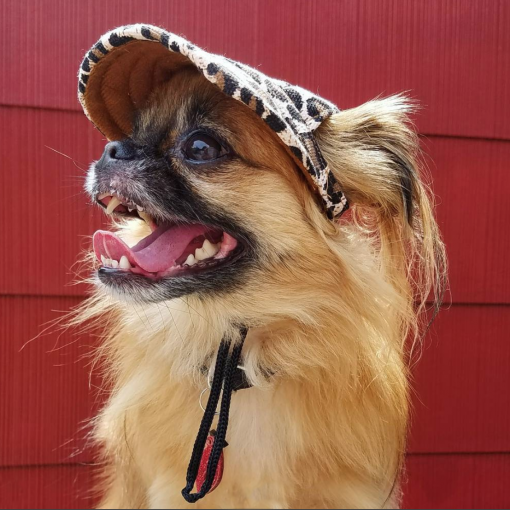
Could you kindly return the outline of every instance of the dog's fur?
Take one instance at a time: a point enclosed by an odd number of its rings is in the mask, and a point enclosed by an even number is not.
[[[202,415],[197,399],[207,383],[201,367],[210,365],[223,336],[236,337],[235,323],[250,327],[243,353],[243,363],[253,387],[233,395],[222,484],[195,507],[204,508],[369,508],[398,505],[409,410],[408,349],[420,334],[420,315],[431,292],[442,290],[444,273],[444,253],[425,187],[418,173],[418,141],[406,122],[411,106],[402,96],[372,102],[332,116],[315,133],[323,154],[352,206],[339,223],[328,220],[291,156],[269,128],[247,107],[223,94],[191,68],[185,68],[154,93],[148,107],[138,114],[131,139],[148,157],[109,173],[92,165],[87,186],[93,197],[102,178],[113,181],[155,205],[152,214],[217,224],[237,234],[247,248],[239,262],[197,278],[169,280],[154,286],[141,277],[131,283],[96,277],[95,295],[86,302],[77,321],[95,320],[107,328],[103,352],[112,393],[96,422],[95,435],[104,453],[104,508],[188,508],[181,495],[191,451]],[[231,146],[234,155],[217,165],[190,168],[173,151],[183,132],[198,125],[214,131]],[[121,236],[131,244],[149,233],[138,219],[117,224]]]

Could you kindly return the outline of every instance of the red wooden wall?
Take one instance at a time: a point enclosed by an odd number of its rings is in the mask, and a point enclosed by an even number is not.
[[[102,140],[82,115],[75,96],[76,74],[82,55],[101,33],[114,26],[141,21],[164,26],[211,50],[260,67],[262,71],[315,90],[345,109],[379,95],[407,91],[425,106],[417,119],[439,200],[438,215],[450,255],[451,303],[438,319],[424,345],[423,358],[417,367],[415,408],[408,459],[405,506],[428,508],[510,507],[510,313],[510,167],[510,2],[503,0],[278,0],[155,0],[140,2],[125,0],[40,0],[32,2],[0,0],[0,46],[2,57],[0,84],[0,327],[0,508],[69,508],[91,506],[92,458],[86,447],[86,419],[93,414],[97,398],[88,374],[94,338],[52,332],[26,343],[42,330],[40,326],[80,302],[87,288],[72,285],[76,257],[101,219],[87,204],[81,189],[87,163],[101,154]]]

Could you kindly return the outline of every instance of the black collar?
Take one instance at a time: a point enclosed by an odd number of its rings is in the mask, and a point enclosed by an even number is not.
[[[253,386],[246,376],[245,369],[239,364],[234,371],[232,381],[232,388],[235,393],[240,390],[252,388]],[[274,372],[267,369],[263,369],[263,373],[266,380],[268,380],[274,376]],[[201,371],[205,375],[209,375],[209,367],[203,366]]]
[[[238,366],[235,370],[233,376],[232,383],[232,387],[234,392],[245,389],[248,389],[252,387],[252,385],[246,376],[244,368]]]
[[[253,387],[246,376],[244,368],[238,366],[234,371],[232,378],[232,389],[234,392],[245,389],[248,389]],[[209,373],[209,367],[203,366],[201,370],[202,373],[207,376]]]

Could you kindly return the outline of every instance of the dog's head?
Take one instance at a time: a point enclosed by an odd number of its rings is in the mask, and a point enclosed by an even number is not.
[[[330,112],[307,139],[320,166],[322,156],[335,179],[323,187],[329,192],[339,187],[353,205],[354,215],[342,222],[327,216],[322,197],[293,150],[255,108],[210,82],[190,59],[176,53],[157,74],[153,69],[123,77],[118,68],[108,84],[102,79],[114,73],[101,61],[88,77],[89,113],[111,141],[106,144],[102,157],[90,167],[86,188],[93,201],[121,221],[116,233],[99,231],[94,237],[98,281],[117,297],[146,302],[158,302],[193,294],[202,299],[220,300],[227,295],[229,306],[236,306],[235,298],[252,300],[254,309],[263,301],[273,306],[279,300],[283,311],[290,292],[303,289],[309,302],[313,300],[310,290],[316,287],[333,296],[342,284],[349,299],[360,299],[353,288],[365,278],[355,267],[369,264],[368,274],[381,268],[381,254],[384,250],[389,262],[388,278],[404,292],[408,292],[408,284],[391,275],[410,271],[407,255],[421,263],[428,274],[434,271],[441,248],[426,194],[415,169],[416,140],[404,121],[409,105],[401,98],[373,102],[354,110],[338,113]],[[125,56],[116,48],[108,58],[136,58],[139,49],[155,43],[131,41]],[[101,108],[106,99],[115,106],[103,115]]]
[[[131,136],[107,143],[101,159],[91,166],[86,187],[93,200],[114,217],[128,219],[123,232],[127,245],[116,234],[100,231],[95,234],[94,246],[98,259],[103,261],[97,275],[102,283],[122,295],[130,295],[142,300],[165,300],[196,292],[203,294],[226,292],[240,286],[248,286],[271,266],[293,259],[308,243],[302,239],[314,235],[304,213],[305,203],[310,193],[293,160],[270,129],[249,109],[221,92],[193,67],[186,66],[178,70],[163,84],[153,91],[147,106],[135,114]]]

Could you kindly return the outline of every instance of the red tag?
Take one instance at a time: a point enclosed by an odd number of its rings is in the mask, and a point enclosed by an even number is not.
[[[202,456],[196,480],[197,491],[200,491],[205,479],[207,471],[207,467],[209,459],[215,439],[214,433],[210,432],[207,439]],[[220,483],[222,479],[223,472],[224,466],[224,460],[223,451],[222,451],[217,467],[216,471],[211,488],[209,491],[209,493],[216,489]]]

